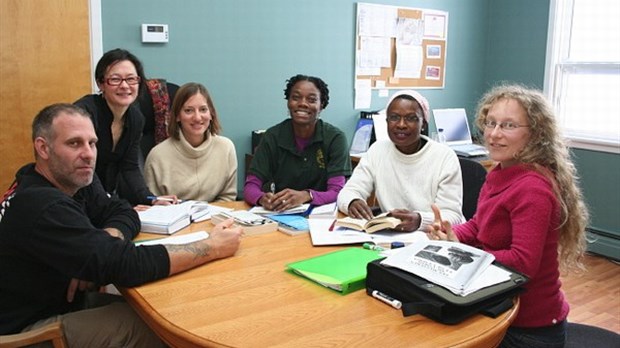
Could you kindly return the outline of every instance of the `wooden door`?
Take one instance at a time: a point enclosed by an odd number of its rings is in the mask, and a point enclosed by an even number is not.
[[[0,194],[13,182],[15,172],[23,165],[34,160],[31,136],[31,124],[34,117],[43,107],[56,102],[72,102],[91,91],[89,16],[88,0],[0,0]]]

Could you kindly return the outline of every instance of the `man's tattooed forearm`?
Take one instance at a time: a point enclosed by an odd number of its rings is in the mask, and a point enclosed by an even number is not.
[[[169,253],[178,252],[187,252],[193,254],[195,258],[203,257],[208,255],[210,250],[210,245],[203,243],[198,244],[196,243],[189,243],[191,244],[173,245],[165,245],[165,247]]]

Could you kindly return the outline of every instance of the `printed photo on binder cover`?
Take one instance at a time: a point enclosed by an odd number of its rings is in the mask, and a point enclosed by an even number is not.
[[[395,254],[389,256],[380,264],[398,268],[416,275],[445,288],[458,295],[465,296],[482,288],[510,280],[510,273],[491,264],[495,259],[493,255],[482,250],[468,245],[456,242],[430,240],[424,243],[417,243],[403,248]]]
[[[365,287],[366,269],[367,264],[372,261],[382,257],[378,251],[358,248],[348,248],[288,264],[287,268],[288,271],[311,280],[325,287],[339,292],[343,295],[361,289]]]

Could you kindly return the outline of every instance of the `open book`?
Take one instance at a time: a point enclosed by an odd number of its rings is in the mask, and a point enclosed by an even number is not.
[[[414,274],[449,290],[458,295],[464,296],[481,288],[510,280],[510,272],[503,272],[497,267],[491,265],[495,259],[493,255],[482,250],[461,243],[445,241],[437,241],[429,240],[425,242],[416,243],[401,249],[398,253],[388,256],[381,264],[398,268]]]
[[[370,220],[347,217],[336,220],[335,226],[344,227],[361,231],[365,231],[367,233],[371,233],[382,230],[389,229],[393,229],[402,222],[400,219],[386,215],[390,214],[386,212],[376,216]]]

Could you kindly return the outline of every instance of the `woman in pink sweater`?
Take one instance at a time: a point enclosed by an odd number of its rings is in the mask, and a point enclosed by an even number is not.
[[[430,239],[446,239],[473,245],[492,253],[498,261],[527,275],[530,280],[520,298],[520,309],[516,319],[508,330],[500,347],[563,347],[569,306],[561,290],[560,269],[582,269],[581,259],[585,250],[585,228],[589,217],[577,181],[576,170],[570,158],[569,152],[559,132],[551,106],[541,92],[518,86],[500,86],[489,91],[481,100],[475,124],[484,132],[485,145],[489,151],[489,157],[499,163],[488,175],[480,193],[476,214],[466,223],[452,227],[436,213],[436,221],[429,235]]]

